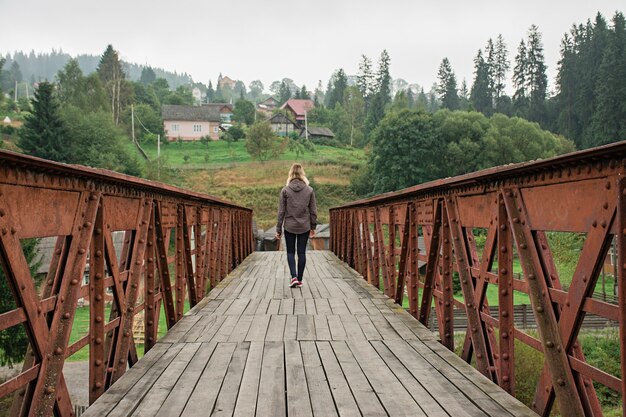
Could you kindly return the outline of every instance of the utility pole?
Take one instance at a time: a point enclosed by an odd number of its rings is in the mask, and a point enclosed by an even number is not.
[[[157,179],[160,180],[160,134],[157,134]]]
[[[134,114],[134,106],[135,105],[131,104],[131,125],[132,139],[134,143],[136,143],[135,134]]]
[[[305,115],[304,113],[305,119],[305,138],[308,142],[308,127],[307,116],[307,112],[305,108]]]

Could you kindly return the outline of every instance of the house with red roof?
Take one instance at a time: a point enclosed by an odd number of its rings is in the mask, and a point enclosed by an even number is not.
[[[309,111],[315,107],[313,100],[307,99],[290,99],[280,107],[282,108],[280,109],[287,110],[293,114],[296,123],[304,125],[305,120],[305,113]]]

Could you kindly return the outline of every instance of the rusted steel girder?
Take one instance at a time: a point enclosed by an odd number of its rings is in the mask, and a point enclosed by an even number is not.
[[[548,416],[556,400],[561,415],[602,416],[602,411],[592,383],[603,384],[624,397],[626,389],[626,225],[626,141],[539,161],[504,166],[428,183],[354,202],[331,209],[331,249],[345,262],[367,272],[369,283],[383,279],[385,293],[399,302],[408,294],[410,313],[428,326],[431,312],[436,313],[442,344],[454,351],[453,326],[453,307],[466,313],[469,325],[462,351],[462,357],[470,363],[474,357],[478,370],[511,394],[515,394],[515,339],[543,353],[545,366],[538,381],[533,408],[539,415]],[[594,314],[620,323],[621,375],[615,376],[587,363],[577,339],[585,314]],[[560,276],[552,255],[549,238],[553,232],[585,234],[579,260],[571,277]],[[615,304],[592,297],[608,251],[614,241],[617,245],[616,279],[619,302]],[[529,295],[539,335],[535,338],[514,326],[514,293]],[[497,287],[499,312],[491,316],[486,297],[488,287]],[[372,224],[371,245],[357,244],[350,238],[358,230],[368,230]],[[451,288],[455,282],[461,288],[463,301],[453,299]],[[399,252],[394,237],[397,228],[403,238]],[[484,244],[476,245],[476,232],[484,237]],[[561,283],[564,279],[572,283],[566,289]],[[516,264],[521,265],[521,271],[513,271]],[[396,276],[396,260],[400,270]]]
[[[215,285],[253,250],[252,211],[217,198],[104,170],[61,164],[0,150],[0,266],[11,290],[16,309],[0,314],[0,332],[15,326],[23,326],[28,336],[29,344],[22,370],[16,377],[0,384],[0,397],[13,396],[10,416],[73,416],[73,409],[62,372],[65,359],[84,347],[89,346],[89,398],[92,403],[137,361],[137,349],[133,325],[142,319],[144,352],[156,343],[160,311],[163,304],[168,329],[183,316],[185,300],[193,307],[206,293],[208,284]],[[41,280],[33,278],[22,248],[23,239],[57,237],[46,276]],[[89,333],[70,344],[70,337],[79,298],[89,301]],[[116,234],[123,234],[121,249],[115,242]]]

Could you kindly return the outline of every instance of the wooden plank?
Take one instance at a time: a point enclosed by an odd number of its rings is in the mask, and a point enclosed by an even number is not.
[[[349,384],[333,351],[329,342],[316,342],[317,349],[322,363],[324,372],[327,378],[330,389],[333,396],[336,408],[340,416],[345,417],[359,417],[362,415],[356,402]]]
[[[285,391],[285,380],[284,351],[282,342],[273,342],[267,341],[264,348],[256,411],[256,415],[261,416],[286,416]]]
[[[297,316],[290,315],[292,316],[286,316],[286,321],[285,325],[284,336],[283,336],[285,341],[290,340],[296,340],[297,334],[298,320]]]
[[[195,417],[210,414],[213,409],[215,403],[224,378],[237,344],[233,343],[219,343],[215,349],[187,403],[180,417]]]
[[[292,299],[284,299],[280,300],[280,303],[279,314],[285,314],[290,315],[294,314],[294,308],[295,300],[291,298]]]
[[[314,323],[313,316],[309,315],[297,315],[297,329],[296,340],[315,340],[315,327]]]
[[[309,391],[305,374],[302,356],[299,342],[293,341],[286,341],[284,345],[285,365],[287,396],[287,413],[289,416],[306,417],[313,417],[311,405],[309,398]]]
[[[398,359],[387,347],[382,341],[373,341],[371,343],[386,365],[402,383],[403,386],[418,404],[421,410],[428,416],[446,416],[451,415],[445,411],[445,404],[438,403],[436,398],[433,398],[430,394],[410,373]]]
[[[230,342],[243,342],[246,338],[254,318],[254,316],[246,315],[241,315],[228,340]]]
[[[485,416],[486,414],[482,411],[460,391],[454,386],[445,382],[445,378],[435,370],[432,367],[424,358],[416,354],[408,342],[402,341],[384,341],[384,343],[394,354],[398,359],[413,376],[428,392],[432,397],[437,399],[440,404],[444,405],[446,411],[452,416],[462,415],[475,416]]]
[[[190,363],[200,346],[200,343],[186,343],[179,353],[155,382],[146,395],[137,404],[132,416],[135,417],[143,417],[154,416],[164,403],[168,395],[172,390],[181,375]]]
[[[354,316],[350,315],[339,315],[340,318],[347,335],[348,340],[365,340],[366,338],[358,322]]]
[[[284,337],[285,327],[287,316],[283,315],[271,315],[270,318],[269,325],[265,336],[265,340],[270,341],[282,341]]]
[[[193,358],[184,372],[178,380],[161,407],[156,414],[156,417],[162,417],[177,416],[182,412],[208,361],[216,346],[216,343],[202,343]]]
[[[302,315],[306,314],[306,309],[305,300],[303,299],[298,299],[294,297],[294,307],[293,314],[296,315]]]
[[[255,415],[259,386],[264,344],[263,342],[251,342],[247,359],[245,365],[242,379],[234,410],[233,417],[247,417]]]
[[[171,344],[160,342],[155,345],[138,363],[126,372],[124,376],[93,404],[89,408],[83,415],[89,417],[97,417],[105,415],[119,403],[123,396],[130,392],[137,383],[141,382],[141,387],[151,384],[160,374],[175,357],[182,347],[181,345],[172,346]]]
[[[339,298],[329,298],[328,300],[331,308],[332,310],[332,314],[337,315],[339,315],[350,314],[350,312],[346,306],[346,305],[343,299]]]
[[[373,324],[369,316],[365,315],[356,315],[355,317],[361,328],[367,340],[382,340],[382,337]]]
[[[271,299],[266,314],[278,314],[280,309],[281,300],[275,299]]]
[[[313,415],[321,417],[324,416],[333,417],[338,416],[326,375],[319,356],[315,342],[309,341],[300,342],[300,347],[302,358],[308,389],[308,394],[312,407]]]
[[[235,409],[236,403],[242,384],[242,380],[251,344],[247,342],[238,343],[228,368],[219,394],[216,402],[214,412],[210,415],[213,417],[229,417],[233,415]]]
[[[360,365],[355,359],[345,342],[341,341],[332,341],[330,343],[356,401],[363,416],[376,416],[387,415],[375,392],[361,369]]]
[[[426,416],[419,406],[381,359],[369,343],[362,342],[348,341],[347,343],[349,348],[389,415],[398,416]]]
[[[314,318],[316,340],[332,340],[331,334],[328,322],[326,316],[322,315],[315,315]]]
[[[209,327],[205,328],[203,332],[197,340],[199,342],[211,342],[214,337],[226,320],[226,316],[216,316],[215,322]]]
[[[347,340],[347,335],[342,322],[338,315],[330,315],[332,316],[327,316],[327,320],[331,334],[332,340]]]
[[[258,315],[254,316],[247,335],[245,337],[245,341],[263,341],[265,338],[271,316],[267,315]]]
[[[328,299],[319,299],[319,298],[314,300],[317,312],[317,314],[324,315],[329,315],[333,314],[332,310],[329,303]]]

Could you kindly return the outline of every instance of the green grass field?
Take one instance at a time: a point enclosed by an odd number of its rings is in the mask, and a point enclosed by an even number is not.
[[[166,145],[161,144],[161,157],[166,159],[172,168],[194,169],[221,166],[238,163],[256,162],[245,149],[245,140],[229,143],[221,140],[202,144],[198,141],[190,142],[172,142]],[[354,148],[341,148],[319,145],[315,145],[315,152],[308,151],[299,156],[292,150],[288,150],[273,161],[287,161],[291,162],[298,161],[317,161],[326,160],[332,163],[349,164],[361,164],[364,159],[364,150]],[[151,160],[157,158],[157,145],[142,145]],[[186,162],[184,156],[189,156]]]
[[[89,333],[89,306],[77,308],[75,316],[74,322],[70,336],[70,345],[85,336]],[[68,358],[66,359],[69,361],[82,361],[89,360],[89,345],[87,345]],[[160,313],[158,337],[160,338],[167,333],[167,326],[163,306]],[[144,353],[143,345],[139,344],[137,348],[138,357],[142,357]],[[105,306],[105,317],[109,317],[110,311],[110,305]],[[184,308],[184,312],[187,312],[190,308],[188,300],[185,300]]]

